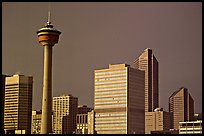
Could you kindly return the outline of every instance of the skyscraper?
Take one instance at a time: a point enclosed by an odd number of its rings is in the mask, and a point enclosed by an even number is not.
[[[144,117],[145,113],[144,108],[144,71],[132,68],[126,64],[118,64],[112,65],[110,64],[108,69],[95,70],[94,83],[94,101],[95,123],[95,129],[97,134],[131,134],[144,133]]]
[[[154,55],[151,48],[146,48],[142,54],[134,61],[135,67],[135,68],[146,71],[145,72],[145,112],[149,112],[154,111],[155,108],[159,107],[159,90],[158,83],[159,85],[158,76],[158,62]]]
[[[5,131],[12,130],[25,130],[26,135],[31,133],[31,126],[32,106],[32,99],[33,81],[33,77],[29,76],[19,75],[20,74],[16,74],[10,77],[6,77],[5,86],[5,101],[4,120],[4,127]]]
[[[52,47],[57,43],[58,43],[59,36],[61,33],[60,31],[56,30],[53,26],[50,21],[50,12],[49,12],[47,24],[42,28],[37,31],[39,43],[43,45],[44,51],[44,68],[43,83],[43,87],[42,106],[42,115],[41,130],[41,134],[47,134],[52,133]]]
[[[69,94],[70,95],[65,95],[53,97],[53,132],[56,134],[71,134],[75,131],[76,127],[76,119],[78,103],[78,98],[73,96]]]
[[[173,93],[169,98],[169,112],[172,112],[173,114],[173,128],[178,130],[179,128],[179,122],[189,121],[193,121],[194,119],[194,101],[192,97],[188,91],[188,89],[183,87],[181,87],[181,88]]]

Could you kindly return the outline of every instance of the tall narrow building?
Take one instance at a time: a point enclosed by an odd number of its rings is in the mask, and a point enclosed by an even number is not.
[[[52,133],[52,49],[54,45],[58,43],[59,37],[59,36],[61,33],[61,32],[54,28],[50,21],[50,13],[49,11],[48,20],[48,21],[45,26],[37,31],[38,39],[39,43],[43,46],[44,50],[44,65],[43,82],[43,86],[42,105],[42,113],[41,130],[41,134],[48,134]]]
[[[181,88],[173,93],[169,98],[169,112],[172,112],[173,114],[173,128],[177,130],[179,129],[179,122],[192,121],[194,120],[194,101],[187,88],[181,87]]]
[[[94,71],[95,75],[94,76],[94,101],[95,123],[95,132],[98,134],[133,134],[144,133],[144,118],[145,114],[144,107],[144,71],[132,68],[126,64],[116,64],[114,65],[109,65],[109,69],[102,69]]]
[[[32,123],[31,130],[31,134],[40,134],[41,124],[41,119],[42,111],[32,111]]]
[[[14,130],[25,130],[26,135],[31,133],[31,127],[32,107],[32,99],[33,81],[33,77],[29,76],[19,75],[20,74],[16,74],[10,77],[6,77],[5,84],[5,100],[4,119],[4,129],[5,131]]]
[[[158,76],[158,62],[152,51],[152,49],[148,48],[146,48],[142,54],[134,61],[135,67],[135,68],[146,71],[145,72],[145,112],[153,112],[158,106],[159,108],[159,90],[158,83],[159,85]]]
[[[75,132],[76,126],[76,119],[78,103],[78,98],[73,96],[69,94],[70,95],[65,95],[53,97],[53,130],[54,134],[73,134]]]

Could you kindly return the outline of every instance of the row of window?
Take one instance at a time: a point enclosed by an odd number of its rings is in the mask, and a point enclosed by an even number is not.
[[[114,87],[124,87],[128,85],[125,83],[120,84],[122,83],[119,84],[106,84],[98,86],[95,86],[95,89],[105,88]]]
[[[123,74],[116,74],[106,75],[102,75],[98,76],[100,75],[95,75],[95,78],[108,78],[115,77],[122,76],[126,77],[128,75],[125,73]]]
[[[109,91],[104,90],[102,91],[97,91],[96,90],[95,95],[100,94],[115,94],[122,93],[126,94],[127,92],[128,91],[124,90],[120,89],[122,90]]]
[[[127,100],[126,97],[118,97],[114,98],[113,97],[109,98],[97,99],[93,100],[96,102],[105,102],[109,101],[118,100],[126,101]]]
[[[109,88],[105,87],[99,89],[95,88],[95,92],[99,91],[103,91],[114,90],[119,90],[123,89],[127,90],[127,86],[119,86],[115,87],[116,86],[112,87],[107,87]]]
[[[97,78],[95,79],[95,83],[97,82],[106,81],[104,82],[112,81],[112,82],[120,80],[126,81],[127,80],[127,76],[118,76],[116,77],[109,77],[101,78]]]
[[[126,72],[128,71],[125,69],[123,70],[114,70],[101,72],[96,72],[95,75],[109,74],[119,73]]]
[[[95,105],[95,108],[106,108],[119,107],[126,107],[128,105],[126,104],[111,104],[113,105],[109,104],[110,105],[102,105],[104,106],[99,105],[101,106]]]
[[[100,105],[107,105],[114,104],[112,105],[120,103],[122,103],[120,104],[125,103],[126,105],[127,101],[125,100],[115,100],[111,101],[107,101],[99,102],[95,102],[95,106]]]
[[[95,95],[95,99],[100,99],[111,98],[115,97],[113,98],[120,97],[127,97],[127,94],[121,93],[123,94],[116,94],[102,95]]]
[[[99,82],[95,82],[95,86],[101,85],[105,85],[114,84],[122,83],[126,84],[128,82],[125,80],[116,80],[114,81]]]

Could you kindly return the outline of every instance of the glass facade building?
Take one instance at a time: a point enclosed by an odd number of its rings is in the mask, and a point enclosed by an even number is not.
[[[158,62],[152,51],[152,49],[148,48],[146,48],[140,56],[134,61],[135,67],[137,69],[144,70],[145,72],[145,112],[153,112],[158,106],[159,108],[159,82],[158,78],[159,74],[158,69]]]

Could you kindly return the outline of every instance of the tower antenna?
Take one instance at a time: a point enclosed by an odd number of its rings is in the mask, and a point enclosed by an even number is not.
[[[48,10],[48,22],[46,23],[51,24],[51,20],[50,22],[51,18],[51,9],[50,8],[51,6],[49,1]]]

